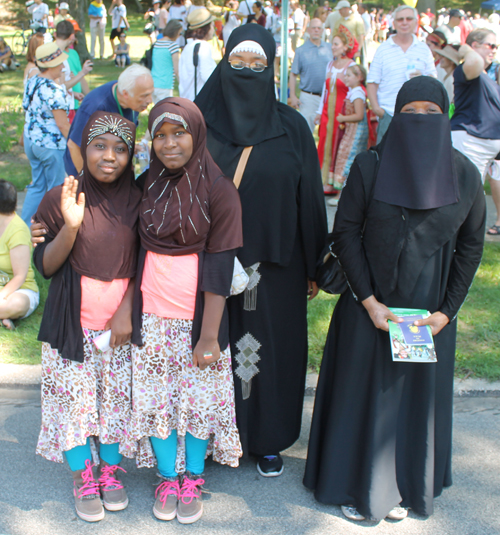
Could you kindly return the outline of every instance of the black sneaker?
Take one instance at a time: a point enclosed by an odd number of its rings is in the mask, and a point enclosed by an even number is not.
[[[261,476],[266,477],[275,477],[279,476],[283,473],[284,467],[283,460],[280,454],[274,455],[259,456],[257,464],[257,470]]]

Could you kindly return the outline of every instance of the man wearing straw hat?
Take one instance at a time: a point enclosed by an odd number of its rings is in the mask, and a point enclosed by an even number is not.
[[[206,8],[200,8],[190,12],[187,18],[188,28],[186,34],[187,43],[182,53],[179,63],[179,96],[193,101],[216,67],[216,64],[212,56],[212,49],[209,43],[214,34],[214,18]]]

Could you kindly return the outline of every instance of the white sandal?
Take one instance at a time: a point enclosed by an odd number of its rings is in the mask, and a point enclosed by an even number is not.
[[[390,519],[391,520],[400,521],[407,517],[408,515],[408,509],[400,506],[396,506],[398,507],[394,507],[387,515],[386,518]]]
[[[360,514],[355,507],[342,505],[341,508],[342,512],[347,519],[355,521],[360,521],[365,520],[365,517]]]

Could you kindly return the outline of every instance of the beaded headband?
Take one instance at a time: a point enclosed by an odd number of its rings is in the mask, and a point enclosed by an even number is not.
[[[254,41],[250,40],[245,40],[236,45],[231,51],[229,55],[235,54],[239,52],[248,52],[263,56],[267,59],[267,56],[264,50],[260,44]]]
[[[188,126],[186,122],[182,116],[168,112],[163,113],[157,117],[153,123],[151,131],[151,137],[154,137],[155,132],[158,125],[163,119],[167,118],[173,120],[182,124],[186,131],[189,131]]]
[[[108,116],[105,116],[96,120],[89,131],[87,146],[98,136],[103,134],[110,133],[119,137],[125,142],[130,153],[133,149],[132,140],[133,142],[133,134],[130,128],[122,119]]]

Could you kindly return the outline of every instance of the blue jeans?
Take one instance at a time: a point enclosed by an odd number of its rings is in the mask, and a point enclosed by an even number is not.
[[[24,134],[24,148],[32,169],[32,182],[28,187],[22,210],[21,218],[29,227],[31,224],[31,218],[36,213],[38,206],[46,192],[54,187],[63,183],[66,175],[63,159],[65,150],[53,149],[41,147],[31,142],[28,137]]]

